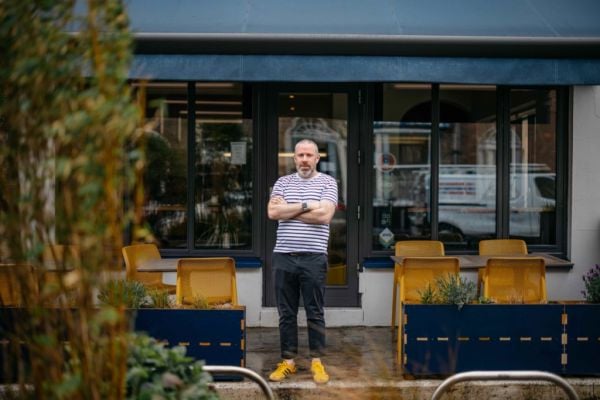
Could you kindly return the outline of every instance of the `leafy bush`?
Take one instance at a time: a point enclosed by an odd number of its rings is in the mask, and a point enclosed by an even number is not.
[[[421,303],[426,304],[451,304],[458,305],[460,309],[464,304],[472,303],[476,298],[477,289],[475,283],[455,275],[447,275],[436,279],[434,286],[428,283],[424,291],[419,292]]]
[[[127,308],[139,308],[144,304],[147,293],[146,287],[141,282],[130,280],[110,280],[99,289],[98,300],[104,304],[117,307],[124,306]]]
[[[459,276],[455,275],[448,275],[445,277],[438,277],[436,280],[436,285],[438,289],[440,300],[442,303],[449,304],[453,304],[458,305],[460,309],[465,304],[472,302],[476,298],[477,290],[475,283]]]
[[[209,387],[212,380],[211,375],[203,370],[203,363],[185,355],[185,347],[166,348],[165,345],[146,335],[134,334],[130,343],[127,362],[126,387],[126,393],[127,399],[149,399],[208,400],[219,399],[218,395]]]
[[[420,296],[420,302],[423,304],[436,304],[440,303],[440,302],[435,289],[429,282],[424,290],[418,292]]]
[[[148,291],[148,296],[151,303],[151,307],[156,308],[160,308],[165,309],[174,308],[171,300],[171,296],[168,291],[169,290],[164,289],[160,289],[156,288],[158,289],[153,289]]]
[[[585,289],[582,293],[588,302],[595,303],[600,303],[600,265],[597,264],[592,268],[583,276],[583,280],[585,285]]]

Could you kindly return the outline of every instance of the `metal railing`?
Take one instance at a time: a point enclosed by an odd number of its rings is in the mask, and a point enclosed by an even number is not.
[[[259,385],[266,397],[270,400],[275,400],[274,394],[271,388],[265,379],[252,370],[246,368],[233,366],[222,366],[208,365],[203,367],[203,370],[212,374],[220,374],[242,376],[246,377],[254,381]]]
[[[441,398],[442,394],[452,386],[457,383],[468,381],[485,380],[517,380],[521,381],[528,380],[543,380],[551,382],[561,387],[567,394],[570,400],[580,400],[573,387],[567,381],[561,377],[552,373],[541,371],[471,371],[456,374],[449,377],[440,384],[433,394],[431,400],[437,400]]]

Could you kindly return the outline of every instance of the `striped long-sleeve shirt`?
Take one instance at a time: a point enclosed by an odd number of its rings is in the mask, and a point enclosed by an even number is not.
[[[316,201],[327,200],[337,205],[338,199],[338,188],[335,179],[323,173],[319,173],[315,176],[307,179],[300,177],[296,172],[279,178],[272,189],[271,197],[279,196],[284,198],[287,203],[300,203],[310,201]],[[273,252],[281,253],[300,252],[327,253],[329,234],[329,224],[310,224],[294,219],[289,220],[280,220],[278,225],[276,245]]]

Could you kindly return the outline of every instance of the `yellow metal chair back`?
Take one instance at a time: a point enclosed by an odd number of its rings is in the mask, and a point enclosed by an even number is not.
[[[162,283],[162,273],[156,272],[137,272],[137,268],[140,263],[147,260],[160,259],[161,257],[157,247],[153,244],[137,244],[123,247],[122,252],[125,262],[127,279],[132,280],[136,280],[149,287],[158,288],[165,288],[169,286]]]
[[[327,272],[326,281],[326,285],[346,285],[346,266],[345,262],[340,264],[335,264],[329,265]]]
[[[204,298],[209,304],[222,303],[229,303],[233,305],[238,305],[237,292],[235,262],[233,258],[225,257],[218,257],[214,258],[187,258],[178,260],[177,271],[176,300],[179,305],[193,302],[195,298]]]
[[[437,278],[449,275],[458,275],[460,270],[459,263],[459,259],[455,257],[408,257],[404,259],[399,275],[400,299],[400,303],[413,302],[419,302],[421,297],[420,292],[424,291],[428,284],[434,285]]]
[[[479,255],[488,255],[492,256],[497,255],[505,256],[512,255],[524,255],[528,254],[527,246],[525,241],[518,239],[491,239],[487,240],[481,240],[479,243]]]
[[[445,256],[444,244],[440,241],[428,240],[411,240],[407,241],[398,241],[395,245],[395,256],[414,257],[426,257]],[[391,328],[393,332],[396,326],[398,283],[399,271],[400,265],[396,263],[394,267],[392,304]]]
[[[398,279],[398,284],[400,288],[400,302],[398,315],[399,327],[397,342],[397,360],[402,365],[404,364],[403,343],[404,345],[402,304],[408,302],[420,302],[421,293],[427,288],[428,284],[434,286],[437,278],[449,275],[458,275],[460,271],[459,259],[455,257],[405,257],[399,270]]]
[[[479,241],[479,254],[486,256],[512,256],[527,255],[528,251],[527,246],[525,241],[520,239],[489,239]],[[478,271],[478,287],[477,285],[478,295],[480,295],[482,291],[484,275],[484,268],[480,268]]]
[[[34,303],[37,299],[39,292],[35,272],[33,266],[26,264],[16,264],[12,265],[0,265],[0,304],[3,306],[12,306],[16,307],[23,306],[30,302]]]
[[[416,257],[428,257],[445,256],[444,244],[440,241],[430,240],[412,240],[408,241],[398,241],[395,245],[395,256]]]
[[[484,274],[484,296],[498,303],[547,303],[547,298],[545,272],[545,263],[543,258],[539,257],[496,257],[488,259]]]

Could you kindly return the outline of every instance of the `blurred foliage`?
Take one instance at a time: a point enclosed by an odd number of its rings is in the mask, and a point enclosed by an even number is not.
[[[133,335],[132,343],[127,361],[127,375],[126,379],[127,399],[164,399],[193,400],[199,399],[206,400],[218,399],[217,394],[209,389],[209,384],[212,380],[210,374],[202,370],[203,363],[185,355],[186,351],[185,347],[166,348],[163,344],[158,342],[154,339],[144,335]]]
[[[56,291],[41,287],[37,290],[19,290],[19,304],[25,308],[17,330],[34,333],[17,365],[2,372],[11,374],[8,381],[17,383],[15,391],[4,391],[0,397],[48,399],[121,399],[125,397],[127,326],[122,307],[94,308],[95,292],[110,270],[120,269],[124,230],[135,217],[132,205],[140,203],[122,200],[129,197],[141,198],[134,183],[139,180],[143,163],[138,144],[141,133],[141,112],[132,99],[126,80],[131,59],[132,40],[122,2],[115,0],[89,0],[75,5],[74,0],[3,0],[0,7],[0,51],[3,57],[0,72],[0,239],[0,258],[15,264],[14,274],[24,286],[26,266],[33,266],[35,277],[43,276],[43,251],[47,246],[58,242],[75,247],[77,251],[69,266],[72,271],[52,283],[59,288],[57,295],[68,290],[78,308],[76,319],[66,303],[58,301],[64,311],[49,312],[43,306],[41,298]]]

